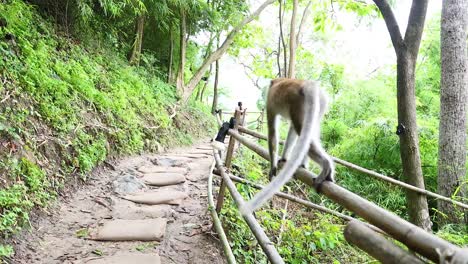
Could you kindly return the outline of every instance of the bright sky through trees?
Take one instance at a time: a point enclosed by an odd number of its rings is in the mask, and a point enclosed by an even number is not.
[[[343,12],[334,12],[334,19],[342,26],[342,30],[326,33],[330,36],[327,48],[313,39],[313,32],[310,26],[304,28],[302,42],[303,47],[313,52],[320,48],[321,58],[334,63],[345,65],[345,73],[353,77],[352,79],[365,79],[377,70],[385,70],[383,66],[394,65],[396,61],[395,55],[385,23],[381,18],[359,18],[354,14]],[[228,95],[220,95],[220,106],[230,109],[235,107],[238,100],[243,101],[245,106],[252,110],[256,109],[256,102],[261,93],[253,84],[244,71],[243,67],[238,63],[242,58],[233,58],[226,54],[221,60],[220,87],[228,91]],[[259,20],[254,23],[264,26],[265,32],[271,32],[270,40],[276,41],[278,34],[277,8],[271,5],[261,15]],[[402,32],[404,32],[411,4],[411,0],[400,0],[394,7],[394,11]],[[430,1],[427,16],[428,20],[441,11],[441,1]],[[309,19],[309,25],[313,17],[312,13]],[[268,85],[269,80],[265,80],[264,85]],[[372,1],[367,1],[372,5]],[[275,25],[274,29],[270,25]]]

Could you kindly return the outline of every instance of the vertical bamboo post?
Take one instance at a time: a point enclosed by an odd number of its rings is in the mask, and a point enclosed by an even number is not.
[[[246,107],[243,111],[242,116],[242,123],[241,121],[242,126],[245,126],[246,114],[246,109],[247,111]]]
[[[246,108],[242,110],[238,110],[240,113],[240,119],[238,120],[241,120],[239,124],[239,126],[245,127],[246,113],[247,108],[246,110]],[[239,142],[237,142],[237,146],[236,149],[238,149],[240,147],[241,143]],[[239,132],[241,135],[243,134],[239,131]]]
[[[223,114],[221,109],[219,109],[218,112],[219,120],[223,120],[222,115]]]
[[[229,170],[231,166],[233,152],[234,152],[235,141],[236,141],[234,137],[231,136],[229,141],[228,148],[226,154],[225,167]],[[219,213],[223,205],[224,201],[224,196],[226,188],[226,184],[224,180],[222,180],[220,188],[217,199],[216,209],[217,213]],[[240,121],[241,111],[236,108],[234,115],[235,121],[234,130],[238,132],[239,123]]]
[[[263,128],[264,116],[264,108],[262,108],[261,111],[260,115],[258,119],[257,126],[257,131],[261,132]]]

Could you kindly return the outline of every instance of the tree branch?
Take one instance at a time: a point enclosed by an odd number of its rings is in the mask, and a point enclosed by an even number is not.
[[[300,43],[300,38],[303,27],[308,16],[310,12],[309,13],[309,8],[312,2],[313,1],[309,1],[303,12],[303,13],[299,26],[296,37],[296,45],[298,46]]]
[[[380,11],[383,17],[390,35],[392,42],[394,48],[397,55],[398,55],[401,50],[404,46],[404,42],[397,22],[393,12],[390,6],[386,0],[374,0],[375,5],[376,4]]]
[[[416,58],[419,48],[424,27],[425,17],[427,12],[428,0],[413,0],[412,5],[409,16],[408,23],[405,34],[404,38],[404,42],[406,45],[411,55]]]
[[[258,7],[256,11],[247,17],[244,18],[241,23],[240,23],[234,28],[231,31],[227,36],[225,40],[219,48],[208,56],[204,61],[202,65],[193,76],[190,80],[183,94],[183,98],[184,102],[188,102],[187,101],[194,89],[201,79],[211,63],[219,59],[228,49],[233,42],[236,35],[245,25],[249,23],[253,20],[269,5],[277,0],[267,0],[259,7]]]

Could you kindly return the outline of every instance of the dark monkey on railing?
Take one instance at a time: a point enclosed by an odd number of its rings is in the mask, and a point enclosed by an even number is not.
[[[291,179],[298,167],[301,165],[306,168],[308,164],[308,156],[321,166],[322,170],[314,182],[316,188],[319,190],[322,182],[327,181],[334,181],[334,164],[330,156],[326,153],[321,144],[320,139],[320,122],[327,108],[328,98],[324,91],[320,89],[317,82],[282,78],[271,80],[270,88],[268,92],[266,105],[268,130],[268,141],[270,160],[270,171],[269,176],[272,181],[241,208],[241,212],[245,215],[251,213],[260,207],[267,201],[273,197],[276,192]],[[278,163],[285,162],[284,166],[277,177],[276,176],[278,166],[277,163],[278,134],[279,115],[291,121],[290,127],[283,151],[282,158]]]

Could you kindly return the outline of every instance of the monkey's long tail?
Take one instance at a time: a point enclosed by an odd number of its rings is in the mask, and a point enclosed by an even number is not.
[[[240,207],[240,211],[242,215],[247,215],[259,208],[270,199],[274,196],[276,192],[280,191],[281,187],[289,181],[293,176],[295,172],[300,165],[304,158],[308,153],[313,136],[313,129],[315,129],[319,122],[319,99],[318,88],[314,82],[306,82],[303,88],[304,94],[304,117],[303,124],[300,135],[293,149],[290,157],[294,158],[287,161],[280,173],[264,188],[249,201]]]

